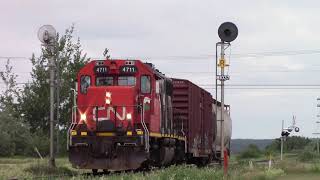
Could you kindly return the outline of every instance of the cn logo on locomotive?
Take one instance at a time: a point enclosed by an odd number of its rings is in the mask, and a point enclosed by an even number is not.
[[[114,108],[115,107],[108,107],[106,111],[107,112],[106,117],[98,116],[98,121],[111,120],[111,113],[115,114],[117,119],[122,121],[126,119],[126,107],[118,108],[117,109],[117,113]],[[97,109],[93,108],[93,120],[96,120],[96,110]],[[99,113],[99,111],[105,111],[105,107],[98,107],[98,115]]]

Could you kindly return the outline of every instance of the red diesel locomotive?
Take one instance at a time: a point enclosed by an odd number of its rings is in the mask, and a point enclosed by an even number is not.
[[[186,80],[180,79],[172,79],[159,72],[151,63],[143,63],[138,60],[93,60],[80,70],[77,76],[77,84],[74,93],[74,106],[72,110],[72,122],[68,132],[68,141],[69,159],[74,167],[84,169],[92,169],[95,174],[100,169],[107,171],[117,171],[144,168],[150,166],[161,166],[184,162],[190,163],[205,164],[217,157],[218,149],[215,144],[217,129],[217,122],[215,112],[215,105],[220,105],[212,97],[210,93]]]

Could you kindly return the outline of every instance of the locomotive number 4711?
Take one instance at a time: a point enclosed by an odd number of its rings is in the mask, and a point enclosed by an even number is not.
[[[99,66],[101,67],[95,67],[95,73],[100,74],[104,74],[108,73],[108,67],[104,66]]]
[[[124,73],[136,73],[137,71],[137,67],[135,66],[122,66],[120,69],[121,72]]]

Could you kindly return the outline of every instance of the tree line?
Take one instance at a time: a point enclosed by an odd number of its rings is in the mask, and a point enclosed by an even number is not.
[[[302,159],[302,160],[306,160],[308,158],[312,159],[313,158],[319,158],[319,154],[318,156],[316,152],[317,150],[317,146],[316,142],[311,139],[306,137],[296,136],[289,136],[284,139],[283,148],[284,153],[291,153],[298,154],[298,157]],[[274,156],[278,154],[280,154],[281,142],[280,138],[277,138],[273,140],[271,144],[267,145],[264,149],[259,149],[257,145],[255,144],[249,144],[246,149],[239,153],[238,158],[243,159],[265,157]]]

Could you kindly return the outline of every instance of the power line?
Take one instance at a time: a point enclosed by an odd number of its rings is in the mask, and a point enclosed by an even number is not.
[[[290,56],[303,55],[316,54],[320,54],[320,50],[318,49],[314,49],[312,50],[298,50],[278,51],[271,51],[263,52],[236,54],[232,54],[232,58],[257,58],[261,58],[271,56]],[[128,59],[141,59],[160,60],[173,60],[177,59],[190,60],[209,59],[213,58],[216,56],[213,54],[204,54],[202,55],[181,55],[161,56],[148,56],[126,57]],[[100,59],[102,58],[98,58],[96,59]]]
[[[273,56],[290,56],[303,55],[316,54],[320,54],[320,49],[311,49],[309,50],[297,50],[277,51],[270,51],[262,52],[246,53],[232,54],[232,58],[255,58]],[[175,60],[179,59],[188,60],[195,60],[197,61],[201,59],[204,60],[210,59],[215,57],[215,55],[213,54],[202,54],[198,55],[176,55],[156,56],[152,56],[154,55],[148,56],[133,56],[115,57],[111,58],[114,59],[124,59],[135,60],[137,59],[151,61],[160,61]],[[95,60],[106,59],[103,57],[92,57],[94,58],[89,58]],[[182,63],[184,62],[180,62],[178,63]]]
[[[249,88],[251,87],[245,88],[238,88],[226,87],[226,89],[230,89],[243,90],[320,90],[320,86],[319,88],[283,88],[285,87],[281,88],[276,87],[270,88]],[[213,87],[202,87],[205,89],[216,89]]]
[[[29,60],[32,58],[30,57],[25,57],[19,56],[21,57],[17,56],[0,56],[0,59],[8,59],[12,60],[10,59],[18,60],[16,59],[21,60]]]
[[[271,70],[253,71],[234,71],[230,73],[233,74],[238,74],[243,73],[247,74],[252,73],[288,73],[286,72],[293,73],[298,73],[305,72],[307,73],[320,72],[320,68],[319,70],[277,70]],[[212,71],[205,71],[201,72],[197,71],[190,71],[178,72],[180,71],[174,72],[165,72],[165,71],[162,73],[167,74],[213,74],[216,72]]]
[[[234,58],[252,58],[257,57],[278,56],[288,56],[303,55],[316,54],[320,54],[320,49],[308,49],[310,50],[304,49],[306,50],[297,50],[277,51],[270,51],[260,52],[246,53],[242,53],[236,54],[238,53],[232,54],[233,59]],[[190,60],[207,59],[212,58],[216,55],[212,54],[203,54],[201,55],[178,55],[158,56],[131,56],[119,58],[120,59],[161,59],[165,60],[172,59],[192,59]],[[29,59],[32,57],[18,56],[0,56],[0,59]],[[97,57],[95,58],[89,58],[92,59],[106,59],[103,57]],[[113,58],[116,59],[118,58]]]
[[[276,87],[283,86],[288,87],[292,86],[290,87],[298,86],[303,87],[318,86],[320,87],[320,84],[225,84],[225,86],[261,86]],[[200,86],[215,86],[215,84],[197,84]]]

